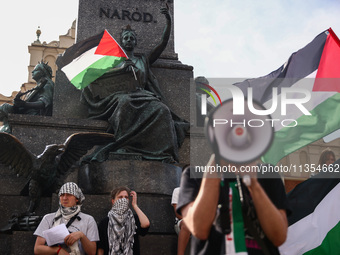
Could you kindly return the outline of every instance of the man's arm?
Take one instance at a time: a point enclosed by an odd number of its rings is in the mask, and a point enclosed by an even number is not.
[[[39,236],[37,236],[37,237],[34,248],[34,254],[37,255],[41,255],[39,254],[46,255],[53,255],[57,254],[58,250],[60,250],[59,251],[58,255],[68,255],[69,253],[57,246],[47,246],[45,245],[46,241],[43,237]]]
[[[288,223],[286,213],[286,211],[281,209],[277,209],[275,205],[271,201],[259,182],[258,183],[257,178],[251,178],[251,184],[248,188],[252,197],[257,215],[261,226],[264,232],[271,242],[276,246],[280,246],[286,239],[288,227]]]
[[[95,255],[96,253],[96,242],[94,241],[90,241],[84,233],[80,231],[76,232],[74,232],[65,237],[64,241],[67,246],[71,246],[71,245],[79,240],[81,241],[82,245],[83,248],[86,254],[91,255]]]
[[[195,200],[185,206],[181,209],[181,213],[183,217],[184,222],[192,234],[198,238],[198,239],[205,240],[209,237],[210,230],[216,215],[217,207],[219,198],[220,188],[220,184],[221,178],[215,173],[207,173],[204,177],[201,184],[199,192]],[[212,156],[208,164],[208,166],[215,164],[214,156]]]

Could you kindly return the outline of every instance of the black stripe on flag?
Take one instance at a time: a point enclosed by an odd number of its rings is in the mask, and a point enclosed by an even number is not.
[[[252,79],[248,79],[242,82],[236,83],[234,85],[239,87],[243,91],[244,95],[247,95],[247,88],[250,87],[256,88],[253,92],[253,99],[262,103],[266,102],[272,98],[272,88],[277,87],[280,94],[282,88],[291,86],[299,80],[307,76],[317,70],[328,34],[325,30],[312,40],[313,41],[301,49],[291,55],[286,63],[276,70],[265,76]]]
[[[62,56],[58,57],[56,61],[57,67],[58,65],[59,70],[70,63],[85,52],[97,46],[100,42],[103,36],[104,32],[104,31],[100,33],[82,41],[78,42],[69,48],[65,50],[65,51]]]

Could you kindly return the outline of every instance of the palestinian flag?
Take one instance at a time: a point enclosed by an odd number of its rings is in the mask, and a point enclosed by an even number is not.
[[[281,255],[333,255],[340,253],[340,215],[339,211],[340,205],[340,183],[339,174],[332,176],[327,176],[327,173],[321,173],[305,181],[298,185],[287,195],[292,213],[288,218],[289,222],[288,234],[285,243],[279,247]],[[334,165],[340,164],[339,159]]]
[[[286,112],[282,112],[280,108],[272,114],[273,123],[275,130],[275,134],[273,142],[267,153],[263,156],[262,160],[267,163],[275,164],[285,156],[323,137],[340,128],[340,108],[340,74],[340,42],[331,28],[320,34],[311,42],[307,46],[292,54],[286,63],[276,70],[266,76],[254,79],[250,79],[233,85],[239,86],[246,95],[248,86],[253,88],[253,99],[259,101],[269,110],[273,104],[273,88],[277,88],[278,102],[279,107],[282,88],[288,88],[297,92],[287,94],[287,98],[291,100],[290,104],[287,104]],[[305,91],[311,92],[311,98],[300,104],[294,104],[306,97]]]
[[[66,50],[62,56],[57,61],[58,68],[62,70],[73,85],[79,89],[83,89],[106,72],[128,58],[124,51],[106,29],[103,32],[99,34],[77,43]]]

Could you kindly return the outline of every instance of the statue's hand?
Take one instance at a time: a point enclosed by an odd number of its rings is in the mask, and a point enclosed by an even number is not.
[[[13,100],[13,102],[14,106],[20,108],[24,108],[26,106],[26,102],[23,100],[19,98],[17,98]]]
[[[20,99],[21,96],[25,94],[24,93],[20,91],[19,91],[15,97],[14,101],[15,100]]]
[[[167,20],[171,20],[171,18],[169,8],[167,4],[166,7],[164,7],[160,8],[160,13],[165,15],[165,16]]]
[[[132,60],[128,59],[124,61],[123,68],[126,70],[131,70],[132,67],[135,67],[135,65]]]

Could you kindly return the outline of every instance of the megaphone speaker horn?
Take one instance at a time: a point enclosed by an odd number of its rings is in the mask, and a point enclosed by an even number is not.
[[[224,102],[213,110],[206,119],[205,130],[207,138],[215,154],[217,154],[222,158],[232,163],[242,164],[254,161],[261,157],[270,147],[273,139],[274,130],[270,115],[259,115],[255,114],[249,110],[246,99],[244,101],[244,113],[235,115],[233,112],[233,100],[229,99]],[[254,101],[253,102],[253,107],[258,110],[266,110],[262,105]]]

